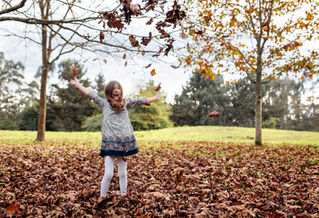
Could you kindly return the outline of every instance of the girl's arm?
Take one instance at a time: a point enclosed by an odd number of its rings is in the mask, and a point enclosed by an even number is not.
[[[75,78],[70,80],[70,84],[74,85],[74,86],[80,90],[83,94],[88,95],[89,91],[83,86],[79,83],[78,79],[75,77]]]
[[[161,95],[162,94],[158,93],[153,97],[151,97],[147,98],[147,103],[149,103],[157,101],[161,99]]]

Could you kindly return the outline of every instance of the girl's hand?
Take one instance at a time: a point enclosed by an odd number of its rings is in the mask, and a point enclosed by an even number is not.
[[[156,101],[160,100],[162,96],[161,95],[160,93],[157,93],[155,97]]]
[[[158,93],[153,97],[151,97],[147,98],[147,104],[152,103],[150,102],[154,102],[160,100],[162,96],[160,95],[162,94]]]
[[[80,90],[80,91],[86,95],[88,95],[89,91],[90,90],[88,90],[83,86],[81,85],[76,77],[73,77],[75,78],[70,80],[70,84],[74,85],[74,86]]]
[[[75,85],[75,86],[79,83],[77,78],[75,77],[73,77],[75,78],[70,80],[70,84]]]

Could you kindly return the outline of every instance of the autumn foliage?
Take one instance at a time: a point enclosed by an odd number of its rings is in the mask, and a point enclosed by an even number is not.
[[[192,38],[194,42],[188,46],[188,51],[189,55],[184,60],[185,65],[195,67],[198,72],[204,72],[210,77],[216,74],[229,73],[240,74],[252,79],[261,72],[263,80],[279,79],[282,75],[290,75],[295,76],[300,79],[311,77],[318,72],[318,60],[319,54],[316,48],[311,45],[318,42],[319,37],[317,33],[319,27],[318,2],[311,0],[292,1],[272,0],[263,1],[259,0],[246,1],[237,1],[233,0],[227,1],[205,1],[189,2],[187,9],[188,33]],[[230,81],[239,81],[235,78]],[[195,12],[199,16],[194,16]]]
[[[127,197],[123,198],[115,191],[119,189],[118,178],[116,173],[112,180],[109,194],[105,203],[95,208],[93,206],[99,196],[99,189],[104,167],[102,158],[98,158],[98,148],[73,147],[66,144],[57,144],[18,146],[11,146],[1,145],[0,160],[0,176],[1,180],[0,211],[1,217],[12,216],[74,216],[78,217],[89,216],[114,216],[137,217],[172,216],[176,217],[195,216],[218,217],[222,216],[243,217],[269,217],[296,216],[309,217],[318,215],[319,211],[319,164],[319,150],[313,146],[254,147],[229,143],[197,142],[157,142],[155,148],[154,143],[140,145],[142,149],[141,153],[128,159],[128,175],[129,193]]]
[[[153,26],[158,34],[155,35],[150,32],[144,36],[136,36],[133,32],[127,33],[130,44],[140,54],[144,55],[150,42],[155,39],[161,41],[160,45],[157,52],[151,51],[149,50],[153,57],[157,57],[162,54],[167,56],[173,48],[175,40],[171,34],[170,31],[178,26],[186,15],[181,6],[177,0],[169,3],[165,0],[160,0],[154,1],[152,0],[142,1],[141,4],[133,3],[132,0],[120,0],[120,6],[112,11],[99,11],[99,24],[101,24],[106,31],[112,30],[113,29],[121,33],[125,27],[130,25],[132,21],[132,17],[150,17],[145,23],[145,26]],[[101,30],[99,38],[102,44],[105,39],[105,34]],[[150,73],[153,77],[155,74],[155,70]]]

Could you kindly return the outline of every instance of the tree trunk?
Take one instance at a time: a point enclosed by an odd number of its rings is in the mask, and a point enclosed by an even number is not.
[[[46,25],[42,25],[42,65],[41,86],[40,101],[39,108],[37,130],[37,140],[40,141],[44,141],[45,139],[45,132],[46,112],[46,89],[47,85],[48,73],[49,67],[48,67],[47,46],[47,27]]]
[[[255,118],[255,145],[259,145],[260,147],[262,144],[262,98],[261,79],[261,73],[259,72],[257,72],[256,81],[256,99]]]

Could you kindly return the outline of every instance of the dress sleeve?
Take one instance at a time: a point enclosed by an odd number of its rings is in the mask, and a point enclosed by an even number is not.
[[[97,95],[98,94],[90,90],[88,94],[88,96],[92,99],[94,99],[92,100],[100,106],[100,107],[104,107],[105,101],[106,100]]]
[[[126,105],[127,109],[129,109],[139,105],[147,103],[147,98],[145,97],[139,97],[135,98],[127,98],[126,101]]]

